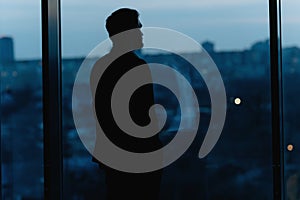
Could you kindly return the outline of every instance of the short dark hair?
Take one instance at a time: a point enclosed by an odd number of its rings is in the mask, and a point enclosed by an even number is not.
[[[128,30],[136,28],[140,28],[143,26],[139,23],[138,16],[139,18],[139,14],[137,10],[126,8],[121,8],[112,13],[106,20],[106,28],[110,37],[114,35],[122,32]]]

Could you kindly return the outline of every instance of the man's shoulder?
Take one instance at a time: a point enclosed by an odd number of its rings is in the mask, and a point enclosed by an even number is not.
[[[121,65],[125,65],[136,66],[146,64],[146,61],[137,56],[136,54],[132,52],[128,52],[122,55],[118,55],[111,52],[110,52],[97,60],[94,65],[91,72],[91,77],[93,80],[93,77],[99,77],[99,75],[103,73],[109,66],[118,65],[123,64]]]
[[[112,60],[113,62],[113,58],[111,54],[109,53],[107,54],[106,54],[98,59],[95,63],[94,66],[103,66],[105,63],[109,65]]]
[[[114,59],[110,53],[107,54],[98,59],[93,66],[91,72],[91,77],[97,76],[98,75],[104,72],[102,71],[109,66]]]
[[[146,61],[141,58],[134,53],[132,52],[128,52],[121,55],[114,53],[111,52],[103,56],[97,60],[94,66],[100,66],[109,65],[113,63],[113,62],[117,62],[119,61],[124,62],[125,60],[129,60],[144,63],[146,63]]]
[[[120,57],[121,62],[130,64],[131,65],[139,65],[146,64],[146,61],[139,57],[134,53],[133,52],[129,52],[121,56]]]

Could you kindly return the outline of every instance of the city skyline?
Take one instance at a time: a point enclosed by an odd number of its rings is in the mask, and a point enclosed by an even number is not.
[[[224,2],[220,0],[202,1],[186,0],[188,1],[173,1],[167,0],[160,2],[157,0],[150,2],[145,1],[133,2],[128,0],[122,1],[117,1],[101,0],[103,1],[90,0],[90,4],[76,0],[77,1],[64,0],[61,7],[62,43],[62,53],[63,57],[79,57],[86,56],[95,46],[108,37],[104,27],[104,22],[107,16],[114,10],[121,7],[130,7],[139,10],[142,23],[146,27],[151,26],[169,28],[183,33],[191,37],[200,43],[207,41],[213,41],[216,45],[216,50],[241,50],[249,48],[255,42],[268,39],[269,35],[268,10],[268,1],[242,1],[232,0]],[[0,3],[0,34],[14,37],[15,55],[16,59],[32,59],[41,58],[41,23],[40,2],[32,0],[24,2],[20,0],[8,1],[10,0],[2,0]],[[300,46],[300,41],[297,35],[300,31],[300,18],[297,12],[297,6],[299,7],[300,3],[295,0],[284,2],[282,9],[283,23],[283,46]]]

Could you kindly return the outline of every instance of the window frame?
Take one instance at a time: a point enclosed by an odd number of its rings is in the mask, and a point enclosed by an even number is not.
[[[281,21],[281,0],[269,0],[269,21],[270,43],[270,59],[271,81],[271,100],[272,108],[271,106],[272,122],[272,144],[273,184],[273,196],[274,200],[278,200],[285,199],[284,190],[284,151],[283,114],[283,91],[282,84],[283,86],[282,77],[282,62]]]
[[[61,92],[62,88],[61,77],[61,29],[60,22],[61,24],[60,11],[60,0],[42,0],[41,4],[42,28],[42,61],[43,103],[43,121],[44,143],[44,198],[47,199],[57,199],[55,200],[63,199],[63,174],[62,131],[62,101]]]
[[[61,17],[60,0],[41,0],[42,32],[42,52],[43,74],[43,101],[44,145],[44,189],[45,199],[63,199],[63,162],[62,123],[62,91],[61,74],[62,70],[61,61]],[[269,15],[270,49],[271,90],[272,116],[272,137],[273,183],[273,196],[275,200],[279,200],[284,199],[284,193],[283,186],[284,180],[283,151],[284,147],[283,134],[283,123],[282,88],[281,39],[281,15],[280,10],[281,0],[269,0]]]

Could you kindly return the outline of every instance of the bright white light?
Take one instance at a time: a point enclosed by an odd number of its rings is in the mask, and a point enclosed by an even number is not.
[[[236,98],[235,97],[234,102],[236,105],[240,105],[242,101],[241,100],[240,98]]]

